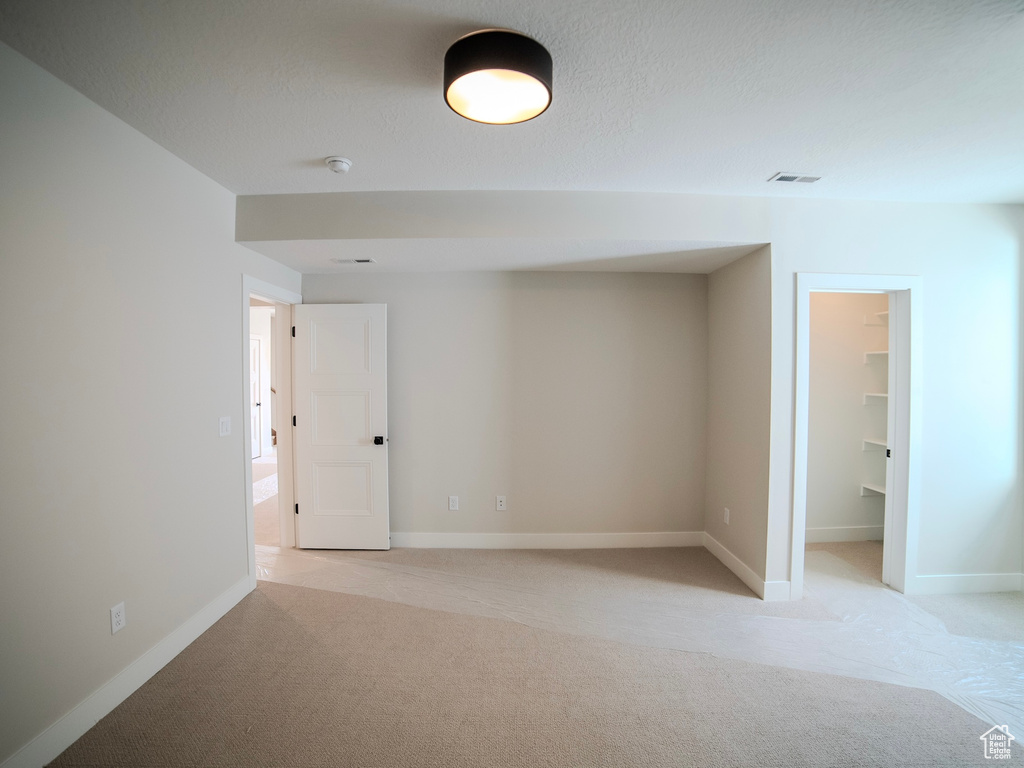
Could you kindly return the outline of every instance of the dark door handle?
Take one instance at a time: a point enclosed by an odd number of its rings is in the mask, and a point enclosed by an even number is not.
[[[375,446],[376,445],[382,445],[384,444],[384,440],[383,436],[375,436],[373,441]]]

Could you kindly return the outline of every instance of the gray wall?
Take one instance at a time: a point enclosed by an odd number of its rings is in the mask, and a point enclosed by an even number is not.
[[[861,482],[885,486],[886,461],[882,447],[864,450],[864,438],[886,440],[886,405],[864,405],[864,392],[886,393],[888,364],[884,356],[873,356],[865,364],[865,352],[888,350],[888,325],[875,314],[888,310],[887,294],[834,293],[821,292],[810,295],[810,339],[808,457],[806,523],[808,541],[843,541],[881,539],[884,519],[885,496],[861,494]],[[865,324],[866,315],[872,324]]]
[[[242,272],[298,290],[298,275],[232,242],[234,196],[8,48],[0,45],[0,329],[0,489],[0,761],[6,758],[228,590],[247,579],[242,429],[247,410],[242,401]],[[127,627],[112,637],[108,609],[120,601],[126,602]],[[231,415],[234,434],[218,438],[218,416]]]
[[[699,531],[703,529],[707,331],[706,277],[695,275],[554,273],[452,273],[430,274],[303,276],[303,301],[388,303],[390,466],[392,530],[398,532],[616,532]],[[509,511],[495,512],[494,496],[507,495]],[[447,495],[460,496],[459,512],[447,511]]]
[[[759,576],[763,578],[765,564],[768,497],[771,377],[771,249],[764,248],[709,275],[709,348],[708,465],[705,530]],[[724,508],[730,509],[730,523],[724,523]]]
[[[1024,206],[945,205],[779,199],[772,202],[772,421],[768,579],[788,579],[791,541],[796,272],[919,275],[923,277],[923,374],[918,382],[923,398],[919,543],[908,555],[920,575],[956,575],[965,577],[946,580],[948,588],[963,589],[986,584],[985,574],[1021,574],[1022,512],[1020,474],[1021,415],[1020,384],[1020,268],[1024,221]],[[909,583],[908,591],[922,588],[919,583]]]

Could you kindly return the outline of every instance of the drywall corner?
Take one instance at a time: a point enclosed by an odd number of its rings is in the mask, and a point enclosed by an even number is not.
[[[767,536],[771,389],[771,252],[767,246],[708,275],[708,424],[705,529],[711,550],[750,585],[749,578],[764,584]],[[750,572],[732,566],[733,559]],[[723,560],[722,550],[730,556]],[[728,508],[729,523],[724,519]]]
[[[752,590],[759,597],[767,602],[791,600],[790,581],[775,581],[767,582],[762,578],[726,547],[712,536],[705,532],[703,536],[703,545],[710,552]]]

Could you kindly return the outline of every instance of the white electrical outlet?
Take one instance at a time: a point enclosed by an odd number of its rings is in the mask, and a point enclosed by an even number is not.
[[[223,437],[231,435],[231,416],[223,416],[219,418],[219,436]]]
[[[496,498],[496,511],[502,511],[507,510],[506,497],[502,495],[498,495]]]
[[[724,522],[727,526],[730,522],[730,512],[729,508],[724,508]]]
[[[116,633],[125,627],[126,623],[125,603],[123,601],[110,609],[111,630],[112,634]]]
[[[459,500],[458,496],[448,496],[448,507],[449,511],[459,511]]]

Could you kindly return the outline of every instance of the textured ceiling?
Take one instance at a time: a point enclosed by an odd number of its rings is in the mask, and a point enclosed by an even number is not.
[[[240,194],[386,190],[599,190],[968,202],[1021,202],[1024,193],[1024,0],[515,0],[335,1],[229,0],[0,0],[0,38],[233,192]],[[520,126],[484,126],[458,118],[441,98],[441,64],[447,45],[466,32],[493,26],[519,29],[546,45],[554,58],[554,102],[544,116]],[[818,184],[790,186],[765,183],[777,170],[823,175]],[[355,162],[349,175],[335,175],[324,169],[323,157],[343,153]]]

